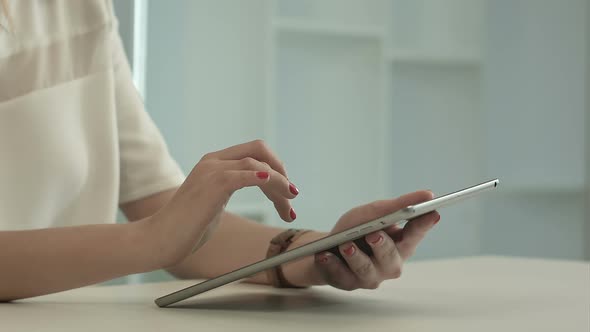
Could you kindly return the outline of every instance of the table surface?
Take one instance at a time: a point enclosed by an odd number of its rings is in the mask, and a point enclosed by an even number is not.
[[[178,281],[148,284],[113,286],[96,286],[0,305],[0,330],[7,331],[156,331],[166,330],[201,331],[205,330],[222,331],[238,330],[245,331],[425,331],[590,331],[590,263],[584,262],[496,257],[472,257],[407,263],[401,279],[383,283],[378,290],[341,291],[328,287],[316,287],[304,290],[280,289],[257,285],[235,283],[195,297],[174,308],[160,309],[152,302],[155,298],[193,284],[195,281]]]

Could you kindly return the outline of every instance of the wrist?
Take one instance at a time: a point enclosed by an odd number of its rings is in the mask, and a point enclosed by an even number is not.
[[[129,257],[132,258],[133,273],[140,273],[152,271],[161,268],[162,260],[159,258],[154,249],[155,243],[146,218],[146,219],[139,220],[120,225],[124,231],[123,235],[125,244],[124,249]],[[104,245],[109,245],[108,243]]]
[[[300,287],[305,287],[317,285],[324,285],[325,283],[315,264],[315,257],[312,255],[293,262],[287,263],[282,266],[284,277],[290,284]],[[299,237],[296,241],[291,244],[287,250],[290,250],[304,245],[322,238],[328,235],[328,233],[314,232],[309,232]]]
[[[144,259],[148,271],[167,268],[177,264],[179,255],[178,250],[176,245],[170,245],[166,243],[166,238],[171,238],[166,235],[166,230],[162,227],[161,223],[154,219],[154,215],[131,223],[134,228],[134,237],[136,242],[142,249],[142,256]]]

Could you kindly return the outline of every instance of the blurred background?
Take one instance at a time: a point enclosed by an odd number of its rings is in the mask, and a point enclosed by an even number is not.
[[[590,137],[590,0],[177,0],[171,1],[115,0],[121,31],[139,90],[144,95],[146,107],[168,142],[171,152],[187,174],[203,154],[254,139],[263,138],[285,162],[291,179],[302,192],[293,203],[298,215],[295,227],[329,230],[341,214],[356,205],[425,188],[441,194],[497,177],[501,179],[499,190],[441,211],[442,219],[418,250],[414,260],[477,255],[505,255],[579,260],[590,259]],[[269,203],[255,190],[245,190],[234,196],[227,209],[268,224],[284,226]],[[164,274],[150,274],[133,280],[160,280]]]

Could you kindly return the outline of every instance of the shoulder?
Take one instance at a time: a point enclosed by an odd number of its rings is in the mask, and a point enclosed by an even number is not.
[[[117,23],[110,0],[52,1],[45,0],[33,1],[9,0],[7,4],[12,23],[6,30],[6,20],[0,21],[4,25],[0,29],[0,102],[18,97],[33,91],[50,87],[102,71],[109,70],[112,66],[113,41],[117,33]],[[19,84],[14,85],[11,78],[20,77]]]
[[[4,57],[21,50],[47,44],[74,36],[116,25],[116,21],[110,0],[57,1],[27,1],[13,0],[7,2],[8,15],[12,18],[10,26],[6,19],[2,20],[3,29],[0,33],[0,57]]]

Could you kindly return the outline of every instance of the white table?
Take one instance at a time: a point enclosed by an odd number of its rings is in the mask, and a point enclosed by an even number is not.
[[[302,290],[279,290],[257,285],[234,284],[203,294],[185,302],[180,308],[160,309],[153,304],[154,298],[192,284],[192,280],[136,285],[91,287],[0,305],[0,331],[237,331],[388,331],[560,331],[590,331],[590,264],[586,262],[559,261],[494,257],[475,257],[458,259],[408,263],[401,279],[384,283],[377,291],[362,291],[346,292],[324,287]]]

